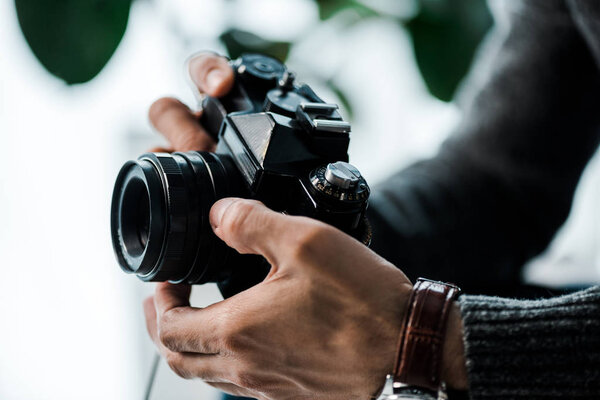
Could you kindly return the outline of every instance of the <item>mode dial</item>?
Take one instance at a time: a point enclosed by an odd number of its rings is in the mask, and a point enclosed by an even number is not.
[[[339,161],[341,162],[332,163],[328,164],[325,171],[325,179],[332,185],[341,189],[348,189],[356,186],[360,180],[361,176],[360,172],[355,167],[348,163]]]
[[[345,162],[339,161],[318,168],[313,171],[310,176],[311,183],[314,189],[321,194],[329,198],[345,202],[362,202],[367,200],[370,194],[370,190],[365,180],[355,166]]]

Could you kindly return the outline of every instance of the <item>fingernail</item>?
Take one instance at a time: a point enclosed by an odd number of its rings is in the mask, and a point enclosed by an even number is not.
[[[217,89],[222,83],[224,79],[224,73],[218,68],[214,68],[207,73],[206,78],[206,82],[207,88],[209,91],[213,91]]]
[[[212,207],[210,211],[209,216],[210,223],[213,229],[217,228],[220,224],[222,218],[224,214],[227,209],[232,203],[237,200],[234,198],[225,198],[216,202]]]

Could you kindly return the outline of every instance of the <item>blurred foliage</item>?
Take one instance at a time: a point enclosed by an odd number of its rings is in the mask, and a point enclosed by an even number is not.
[[[128,21],[131,0],[15,0],[17,15],[23,33],[30,47],[37,58],[49,72],[70,84],[87,82],[97,75],[109,60],[123,37]]]
[[[405,25],[413,38],[413,47],[417,63],[429,91],[435,96],[442,100],[447,101],[451,100],[459,83],[468,71],[475,51],[481,40],[492,24],[492,20],[485,2],[481,0],[421,0],[421,8],[419,13]]]
[[[132,0],[15,0],[19,22],[28,43],[36,56],[49,72],[71,84],[85,82],[93,78],[103,67],[115,51],[124,33]],[[445,101],[451,100],[458,85],[468,70],[476,48],[492,23],[485,0],[415,0],[418,6],[418,12],[408,20],[375,8],[366,0],[314,0],[318,6],[320,20],[326,21],[344,12],[352,12],[355,18],[349,20],[348,24],[358,21],[373,18],[395,21],[405,27],[411,36],[416,61],[428,89],[434,96]],[[260,52],[285,61],[294,43],[266,40],[251,32],[244,31],[231,27],[219,36],[230,57],[235,58],[244,52]],[[352,108],[342,89],[329,79],[326,83],[350,112]]]
[[[226,47],[229,57],[234,58],[238,58],[243,53],[249,53],[249,52],[265,54],[280,60],[286,60],[291,46],[290,42],[279,42],[266,40],[250,32],[236,29],[229,29],[220,35],[220,39]]]
[[[360,1],[352,0],[316,0],[319,10],[319,15],[321,20],[327,20],[339,12],[345,10],[351,10],[357,13],[361,18],[378,16],[377,12]]]

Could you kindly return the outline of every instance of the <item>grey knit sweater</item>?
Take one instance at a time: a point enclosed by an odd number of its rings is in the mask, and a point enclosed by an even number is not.
[[[465,329],[465,341],[471,398],[476,399],[542,399],[555,398],[600,399],[600,286],[588,290],[547,300],[528,301],[482,296],[463,296],[460,301]]]
[[[497,24],[483,47],[459,97],[465,115],[456,132],[445,142],[436,156],[405,169],[374,190],[370,218],[374,229],[373,246],[376,251],[395,263],[413,279],[419,276],[455,282],[469,293],[507,294],[520,283],[522,264],[545,248],[568,215],[576,185],[586,164],[600,142],[600,0],[499,0],[490,2]],[[550,300],[523,301],[481,296],[464,296],[460,301],[463,318],[471,397],[477,399],[600,398],[600,287]]]

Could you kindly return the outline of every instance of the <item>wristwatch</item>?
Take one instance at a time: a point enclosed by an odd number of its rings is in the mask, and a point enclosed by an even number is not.
[[[379,400],[417,399],[436,400],[448,399],[445,384],[440,378],[444,341],[448,317],[452,304],[461,292],[456,285],[419,278],[414,287],[409,301],[404,323],[404,327],[399,341],[397,361],[393,373],[388,376],[387,383]]]

